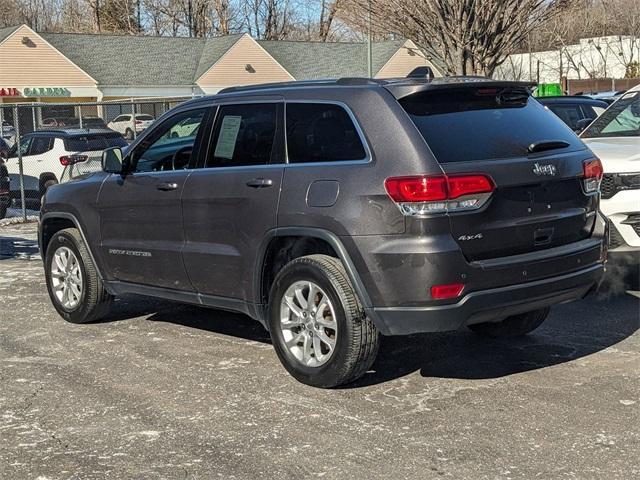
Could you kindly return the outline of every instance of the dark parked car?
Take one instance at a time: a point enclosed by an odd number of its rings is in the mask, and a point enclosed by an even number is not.
[[[507,337],[526,334],[542,324],[554,304],[581,299],[599,285],[605,256],[605,224],[598,211],[601,163],[567,126],[530,96],[527,84],[463,78],[421,79],[394,81],[350,79],[228,89],[215,96],[192,100],[172,109],[136,139],[125,155],[116,147],[103,153],[103,171],[49,189],[44,198],[39,236],[50,298],[62,318],[80,324],[106,316],[113,297],[129,292],[247,313],[268,328],[280,361],[295,378],[313,386],[332,387],[352,381],[367,372],[378,352],[379,336],[454,330],[466,326],[483,335]],[[185,121],[198,127],[184,130]]]
[[[607,109],[609,105],[605,102],[601,100],[597,100],[584,96],[560,96],[556,97],[543,97],[538,99],[543,105],[547,107],[567,124],[573,131],[580,132],[583,130],[596,118]]]

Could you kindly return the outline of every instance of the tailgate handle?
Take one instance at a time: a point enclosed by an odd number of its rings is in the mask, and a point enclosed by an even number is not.
[[[539,229],[534,232],[534,245],[538,246],[542,245],[546,245],[551,243],[553,236],[554,232],[554,228],[547,228],[545,229]]]

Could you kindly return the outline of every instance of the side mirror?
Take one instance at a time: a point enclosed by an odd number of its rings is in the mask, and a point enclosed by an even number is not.
[[[102,154],[102,160],[101,165],[103,171],[109,173],[122,174],[124,171],[123,153],[120,147],[112,147],[104,150]]]
[[[576,126],[575,131],[577,132],[581,132],[585,129],[592,123],[594,119],[590,118],[586,118],[579,120],[576,122]]]

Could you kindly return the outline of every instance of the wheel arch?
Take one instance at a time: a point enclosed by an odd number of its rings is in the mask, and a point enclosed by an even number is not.
[[[48,244],[55,233],[66,228],[74,228],[78,230],[99,276],[104,283],[104,278],[92,250],[91,246],[79,221],[73,214],[66,212],[50,212],[42,215],[39,223],[38,240],[40,251],[43,262],[45,261],[47,248]]]
[[[256,263],[254,274],[254,293],[255,303],[259,310],[258,314],[262,319],[266,319],[266,308],[269,290],[277,272],[287,262],[304,255],[321,253],[331,255],[341,260],[353,287],[364,308],[369,310],[371,306],[371,300],[346,248],[339,238],[331,232],[323,229],[304,227],[285,227],[272,230],[263,240]],[[282,249],[287,250],[283,254]]]

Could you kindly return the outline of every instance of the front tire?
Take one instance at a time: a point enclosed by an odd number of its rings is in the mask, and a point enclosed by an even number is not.
[[[48,244],[45,262],[45,268],[47,288],[52,302],[58,313],[68,322],[81,324],[98,320],[108,314],[113,297],[106,291],[98,275],[97,270],[78,230],[70,228],[55,233]]]
[[[342,264],[338,259],[324,255],[312,255],[295,259],[286,265],[278,274],[271,289],[269,311],[269,324],[272,341],[278,357],[287,371],[300,382],[316,387],[330,388],[349,383],[364,375],[375,360],[380,342],[379,333],[372,321],[366,317]]]
[[[469,325],[469,329],[479,334],[494,338],[511,338],[525,335],[537,329],[546,319],[550,311],[549,307],[511,316],[499,322],[491,323],[491,322]]]

